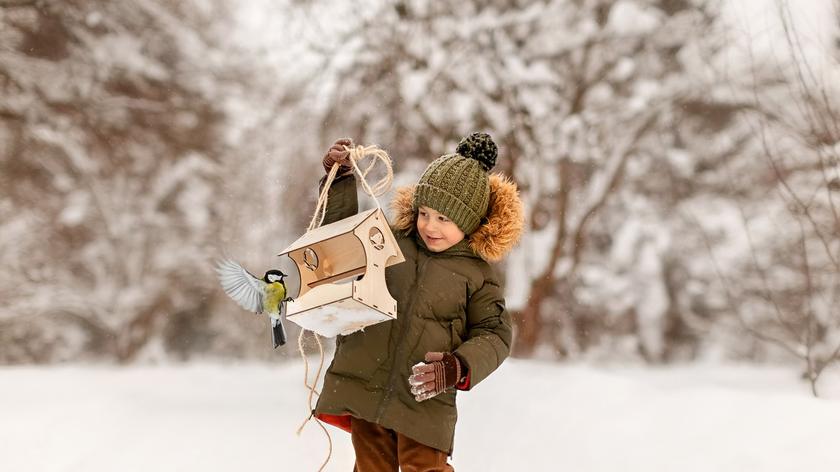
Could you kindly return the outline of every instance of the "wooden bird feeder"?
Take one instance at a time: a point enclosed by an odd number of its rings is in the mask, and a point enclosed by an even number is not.
[[[376,208],[312,230],[304,235],[284,250],[279,255],[288,255],[294,262],[300,276],[300,290],[297,297],[287,303],[286,318],[304,328],[327,337],[348,334],[380,322],[397,319],[397,304],[388,291],[385,280],[385,268],[404,261],[404,257],[397,244],[382,210]]]

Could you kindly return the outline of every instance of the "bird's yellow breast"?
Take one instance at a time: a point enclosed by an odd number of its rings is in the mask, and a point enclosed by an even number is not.
[[[286,288],[284,284],[280,282],[274,282],[266,285],[266,301],[265,308],[268,313],[278,314],[279,312],[281,302],[286,298]]]

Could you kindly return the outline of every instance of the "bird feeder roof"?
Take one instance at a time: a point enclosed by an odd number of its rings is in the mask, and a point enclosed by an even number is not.
[[[319,227],[305,234],[289,246],[280,252],[280,256],[312,245],[318,242],[351,232],[363,222],[373,215],[378,209],[374,208],[357,214],[330,224]]]

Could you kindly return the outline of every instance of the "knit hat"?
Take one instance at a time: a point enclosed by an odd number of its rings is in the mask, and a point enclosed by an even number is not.
[[[497,156],[497,146],[487,133],[474,133],[461,140],[456,149],[456,153],[441,156],[428,166],[418,182],[414,195],[413,207],[415,211],[421,206],[427,206],[443,214],[451,220],[467,235],[476,230],[487,213],[490,191],[487,172],[494,166]]]

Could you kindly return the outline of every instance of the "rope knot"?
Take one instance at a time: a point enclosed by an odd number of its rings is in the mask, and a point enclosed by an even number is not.
[[[381,149],[376,145],[363,146],[358,144],[353,146],[344,146],[345,150],[349,151],[349,159],[351,163],[352,170],[361,177],[361,182],[365,192],[373,198],[378,209],[382,209],[377,197],[388,192],[393,181],[393,172],[392,161],[388,153]],[[321,226],[325,217],[329,190],[341,166],[337,163],[332,166],[325,182],[317,203],[315,211],[307,232]],[[386,173],[372,188],[367,181],[367,176],[378,162],[382,162],[385,166]],[[371,159],[363,170],[359,163],[366,159]]]

